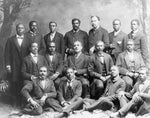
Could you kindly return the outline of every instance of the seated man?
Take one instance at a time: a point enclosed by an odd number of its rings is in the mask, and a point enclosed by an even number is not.
[[[112,118],[121,117],[125,116],[129,111],[130,109],[136,107],[134,106],[140,105],[140,109],[139,107],[137,114],[136,112],[136,115],[142,115],[146,113],[150,113],[150,79],[147,75],[147,69],[145,68],[141,68],[139,72],[139,81],[135,84],[133,88],[129,93],[122,91],[121,90],[119,94],[120,98],[120,103],[122,103],[123,107],[117,112],[111,114],[111,116]],[[131,98],[132,98],[128,103],[128,100],[129,96]]]
[[[82,103],[82,98],[80,97],[82,93],[82,86],[80,82],[81,81],[76,80],[76,78],[74,70],[72,68],[68,68],[67,71],[67,76],[66,74],[67,79],[61,82],[59,88],[58,94],[59,96],[59,100],[61,104],[63,107],[63,112],[56,115],[55,118],[61,118],[65,116],[68,116],[71,111],[79,109],[83,102]]]
[[[104,88],[104,84],[108,75],[109,75],[110,71],[110,69],[113,65],[113,61],[110,55],[104,52],[103,53],[104,47],[104,42],[100,41],[98,41],[95,46],[95,51],[96,51],[90,58],[90,60],[88,68],[89,73],[90,77],[91,82],[92,80],[91,89],[91,98],[98,99],[103,93]]]
[[[87,69],[89,60],[88,56],[82,53],[82,43],[79,41],[75,41],[74,44],[74,48],[75,54],[73,55],[68,56],[67,60],[66,61],[66,65],[65,63],[66,68],[70,67],[74,69],[75,74],[79,80],[80,82],[81,80],[83,90],[82,92],[82,96],[83,98],[91,96],[89,94],[89,82],[87,76]]]
[[[119,68],[120,74],[124,77],[122,77],[123,79],[126,83],[126,91],[129,92],[132,88],[133,84],[137,81],[138,73],[139,72],[137,72],[139,68],[145,66],[144,62],[141,56],[138,52],[134,51],[134,41],[131,39],[130,38],[127,42],[127,50],[119,54],[116,64]]]
[[[29,82],[22,88],[21,92],[23,96],[24,97],[25,97],[28,103],[24,109],[23,112],[24,113],[32,115],[39,115],[43,113],[43,107],[47,106],[53,109],[53,110],[61,112],[62,110],[62,109],[57,100],[55,100],[56,98],[56,94],[57,94],[55,89],[53,81],[47,78],[47,68],[45,66],[41,66],[39,70],[39,77],[36,79],[31,79],[33,80]]]
[[[107,81],[105,90],[103,95],[97,100],[84,99],[85,107],[84,106],[85,110],[90,111],[92,111],[96,109],[109,110],[113,110],[113,109],[116,104],[116,107],[120,107],[118,106],[117,106],[119,102],[118,97],[117,93],[118,94],[121,91],[125,90],[125,82],[121,79],[119,75],[119,71],[117,66],[112,66],[111,69],[111,76]]]

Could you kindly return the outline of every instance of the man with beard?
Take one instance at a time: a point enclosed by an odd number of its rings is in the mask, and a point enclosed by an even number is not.
[[[74,47],[74,42],[78,40],[79,41],[82,43],[83,47],[83,53],[88,52],[88,35],[84,30],[83,32],[80,28],[81,21],[79,19],[75,18],[73,19],[72,20],[72,25],[73,29],[65,34],[64,38],[65,46],[65,51],[68,56],[74,54],[73,45]]]
[[[87,69],[89,62],[89,57],[86,55],[82,53],[82,43],[79,41],[75,41],[74,44],[74,48],[75,54],[68,57],[66,61],[66,68],[70,67],[74,69],[75,74],[77,77],[80,82],[81,80],[83,90],[82,92],[82,96],[83,98],[88,97],[90,97],[89,92],[89,85]]]
[[[114,61],[114,63],[115,63],[118,56],[118,54],[122,52],[122,41],[125,37],[126,35],[123,31],[122,32],[120,28],[121,26],[121,21],[119,19],[115,19],[114,21],[113,19],[113,29],[115,30],[109,33],[110,48],[111,52],[110,52],[112,57]]]
[[[55,42],[56,46],[56,52],[61,53],[59,54],[63,54],[64,50],[64,46],[63,35],[57,31],[56,32],[57,28],[57,23],[55,21],[51,21],[50,23],[49,21],[49,28],[50,32],[44,36],[44,40],[47,48],[48,43],[51,42]]]
[[[95,52],[90,58],[90,60],[88,68],[89,73],[91,81],[92,81],[91,88],[91,97],[95,99],[98,99],[103,93],[104,88],[104,84],[110,73],[110,68],[114,65],[113,62],[113,61],[110,55],[104,52],[103,53],[104,47],[104,42],[102,41],[98,41],[95,45]]]
[[[58,53],[55,51],[56,47],[55,43],[53,42],[49,42],[48,45],[48,47],[46,51],[45,57],[48,69],[48,75],[49,79],[53,80],[55,85],[56,89],[58,89],[59,81],[60,83],[60,78],[62,75],[63,66],[63,62],[62,55]]]
[[[119,68],[120,74],[122,75],[122,79],[126,82],[126,90],[128,93],[131,89],[134,83],[136,83],[138,75],[138,69],[139,69],[144,66],[145,66],[142,56],[138,52],[134,51],[134,40],[130,39],[128,39],[127,42],[127,49],[123,52],[119,54],[116,64]]]
[[[109,36],[107,30],[106,30],[100,26],[100,18],[97,16],[91,16],[91,24],[93,28],[89,31],[89,39],[88,37],[89,46],[88,50],[90,54],[93,54],[95,50],[95,46],[98,41],[103,41],[105,45],[105,50],[109,45]]]
[[[21,71],[22,72],[22,76],[24,80],[24,83],[28,82],[26,81],[28,80],[30,81],[37,78],[39,74],[39,69],[40,67],[45,65],[46,67],[46,61],[44,57],[38,54],[38,44],[34,42],[34,43],[31,44],[30,50],[30,54],[26,57],[24,58]]]
[[[5,50],[5,62],[6,70],[11,74],[10,77],[10,83],[11,87],[10,89],[11,93],[14,98],[14,105],[18,105],[17,106],[21,104],[21,98],[20,91],[22,87],[23,82],[21,74],[21,67],[23,58],[29,54],[30,53],[29,49],[30,45],[30,42],[28,38],[24,35],[25,29],[24,25],[20,23],[16,25],[16,35],[13,36],[8,39],[6,43]]]
[[[29,25],[30,30],[27,32],[25,34],[30,41],[30,43],[36,42],[38,44],[39,48],[39,53],[42,54],[43,54],[45,47],[43,36],[41,35],[38,29],[38,25],[37,21],[31,21],[30,20]]]
[[[56,95],[57,95],[54,85],[53,81],[48,78],[47,77],[47,68],[45,66],[41,66],[39,70],[39,75],[37,79],[34,79],[26,84],[22,89],[21,92],[23,96],[24,96],[27,101],[28,102],[26,106],[23,110],[22,112],[26,114],[35,115],[39,115],[43,113],[43,108],[46,107],[50,107],[52,110],[60,112],[63,110],[56,99]]]

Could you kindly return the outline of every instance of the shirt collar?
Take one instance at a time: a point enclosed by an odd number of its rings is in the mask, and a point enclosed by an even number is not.
[[[18,36],[20,35],[16,34],[16,37],[22,39],[24,38],[24,35]]]
[[[80,32],[79,31],[80,29],[76,30],[77,31],[73,30],[71,31],[74,33]]]
[[[139,30],[138,29],[134,31],[131,31],[131,33],[136,34]]]
[[[55,35],[56,34],[56,30],[55,32],[50,32],[50,35]]]
[[[29,54],[33,57],[37,57],[39,55],[37,54],[35,55],[32,53]]]

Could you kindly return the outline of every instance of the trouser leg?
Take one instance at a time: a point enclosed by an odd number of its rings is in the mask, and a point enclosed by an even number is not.
[[[126,87],[125,91],[128,92],[132,89],[133,83],[133,82],[132,78],[131,78],[127,76],[123,76],[122,78],[125,82],[126,83]]]

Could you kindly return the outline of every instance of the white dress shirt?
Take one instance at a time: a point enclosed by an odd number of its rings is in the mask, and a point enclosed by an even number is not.
[[[24,35],[20,36],[16,34],[17,40],[18,43],[20,47],[21,47],[24,37]]]
[[[52,42],[55,36],[56,32],[52,32],[54,33],[50,33],[50,39]]]
[[[30,54],[34,62],[37,63],[38,59],[38,55],[33,55],[35,54],[31,53]]]

